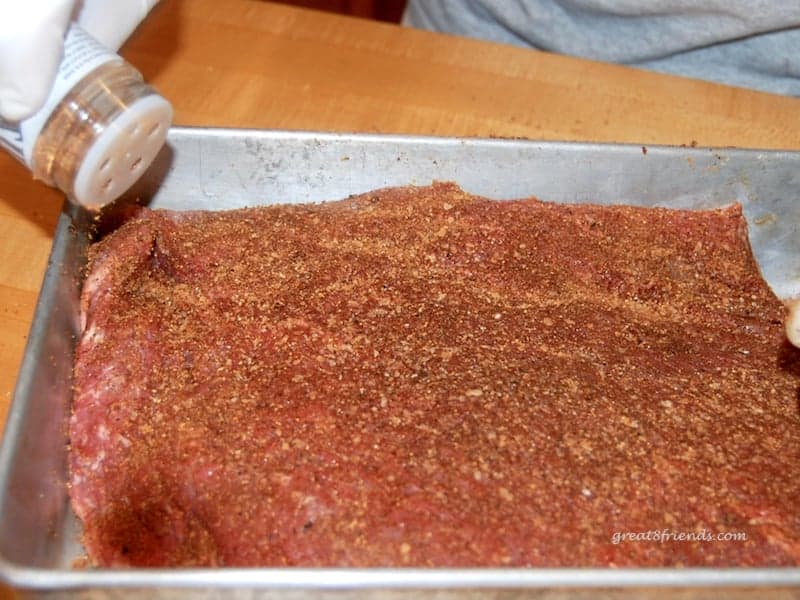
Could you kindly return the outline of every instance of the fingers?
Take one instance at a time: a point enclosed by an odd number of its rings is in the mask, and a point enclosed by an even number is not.
[[[55,74],[63,54],[63,37],[73,13],[74,0],[0,0],[0,110],[0,119],[14,122],[28,118],[40,108],[50,91]],[[77,20],[84,29],[110,49],[117,50],[149,12],[158,0],[116,0],[111,7],[107,0],[85,0],[76,7]]]
[[[800,348],[800,299],[796,299],[791,301],[787,302],[788,314],[785,323],[786,336],[790,343],[796,347]]]
[[[0,0],[0,89],[0,118],[14,122],[27,118],[37,111],[46,99],[62,56],[64,34],[69,23],[73,6],[73,0]]]
[[[78,12],[77,19],[82,28],[108,48],[116,51],[145,17],[158,0],[115,0],[112,8],[107,0],[83,0]]]

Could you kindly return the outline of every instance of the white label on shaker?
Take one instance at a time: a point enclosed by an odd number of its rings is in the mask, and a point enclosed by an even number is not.
[[[120,59],[117,55],[103,46],[73,22],[67,32],[64,44],[64,55],[59,67],[50,93],[41,109],[31,117],[17,124],[0,121],[0,146],[2,146],[30,167],[34,145],[42,129],[55,108],[83,77],[104,63]]]

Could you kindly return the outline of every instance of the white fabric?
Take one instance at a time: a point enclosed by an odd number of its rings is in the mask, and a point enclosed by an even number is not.
[[[48,94],[62,56],[64,34],[71,20],[75,20],[91,35],[115,52],[145,17],[157,0],[56,0],[0,0],[0,118],[14,123],[30,116],[40,108]]]

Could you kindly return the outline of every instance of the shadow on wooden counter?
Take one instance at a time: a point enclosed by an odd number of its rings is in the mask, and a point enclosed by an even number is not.
[[[329,12],[337,13],[386,22],[399,23],[407,0],[276,0],[280,3]]]

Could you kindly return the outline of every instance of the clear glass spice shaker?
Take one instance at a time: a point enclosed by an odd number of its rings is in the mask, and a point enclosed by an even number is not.
[[[140,73],[120,57],[103,46],[74,23],[65,36],[64,55],[52,90],[42,109],[30,118],[15,124],[0,122],[0,143],[31,169],[34,177],[62,190],[71,201],[91,209],[97,209],[115,200],[131,186],[151,163],[164,144],[173,114],[170,104],[145,82]]]

